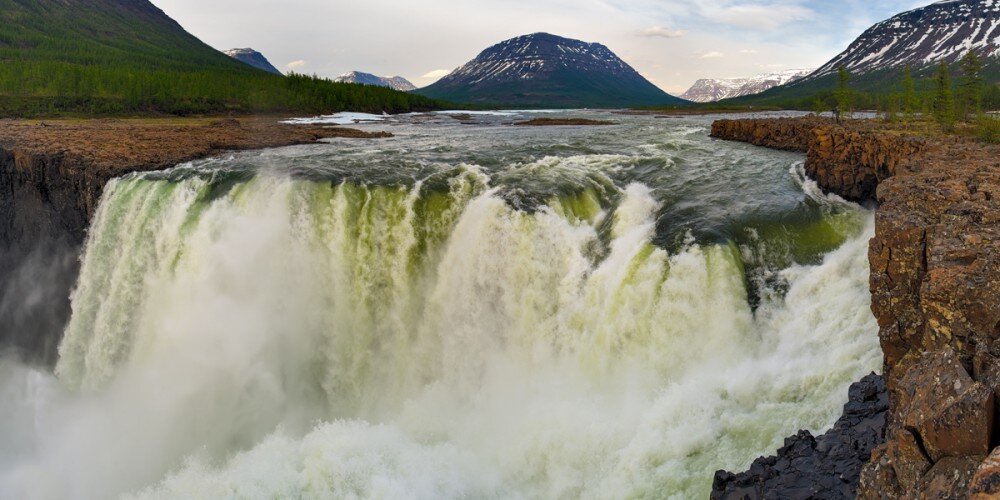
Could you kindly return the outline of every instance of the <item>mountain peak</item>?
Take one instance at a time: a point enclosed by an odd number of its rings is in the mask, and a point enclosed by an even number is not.
[[[283,74],[276,68],[259,52],[251,48],[235,48],[223,52],[228,56],[260,70],[279,75]]]
[[[422,94],[455,101],[532,107],[543,106],[566,107],[611,107],[664,104],[676,104],[682,101],[665,93],[640,75],[604,45],[580,41],[543,32],[539,32],[504,40],[484,50],[474,59],[432,85],[420,91]]]

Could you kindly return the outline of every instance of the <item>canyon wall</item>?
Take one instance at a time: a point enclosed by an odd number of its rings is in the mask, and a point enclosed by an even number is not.
[[[0,148],[0,347],[16,350],[18,355],[43,363],[53,363],[58,335],[70,312],[69,293],[79,267],[78,254],[84,238],[88,220],[98,201],[101,187],[107,179],[86,169],[76,168],[61,154],[38,154]]]
[[[78,275],[80,254],[90,219],[97,208],[104,185],[112,178],[136,171],[162,170],[193,159],[230,151],[309,143],[328,137],[377,138],[392,135],[382,132],[370,133],[353,129],[279,124],[276,118],[243,118],[237,119],[92,120],[42,123],[0,119],[0,355],[13,354],[32,362],[53,364],[57,346],[70,313],[70,293]]]
[[[811,119],[723,120],[713,126],[714,137],[807,152],[806,170],[824,190],[855,201],[877,203],[876,234],[870,244],[872,310],[878,321],[890,404],[885,431],[886,442],[875,449],[861,474],[858,495],[863,498],[960,498],[1000,494],[1000,448],[992,458],[986,458],[1000,443],[997,415],[1000,385],[1000,200],[1000,148],[954,138],[923,139],[892,131],[877,130],[872,122],[848,122],[843,126]]]

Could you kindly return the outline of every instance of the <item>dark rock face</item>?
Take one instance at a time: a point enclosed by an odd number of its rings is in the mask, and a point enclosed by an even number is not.
[[[544,33],[537,33],[507,40],[486,49],[474,59],[432,85],[415,91],[419,94],[454,102],[479,103],[527,107],[551,106],[556,107],[623,107],[645,105],[668,105],[686,102],[662,91],[643,77],[604,45],[579,41]]]
[[[43,363],[53,363],[59,333],[70,311],[69,290],[72,286],[79,267],[78,257],[91,211],[96,205],[103,179],[90,178],[82,172],[67,169],[62,155],[31,155],[0,149],[0,284],[0,349],[13,351],[20,357]]]
[[[30,362],[50,364],[56,360],[58,342],[70,314],[70,293],[78,275],[80,254],[89,222],[97,208],[103,188],[110,179],[130,172],[165,169],[182,162],[230,150],[253,149],[314,142],[325,137],[375,138],[392,135],[338,127],[300,126],[283,125],[268,117],[207,121],[201,125],[178,125],[165,120],[161,125],[113,120],[40,124],[0,119],[0,355],[13,354]]]
[[[869,460],[872,449],[884,440],[885,416],[889,406],[885,382],[879,375],[870,374],[849,388],[849,402],[845,405],[843,414],[831,430],[817,437],[806,431],[801,431],[795,436],[786,438],[784,447],[780,448],[776,455],[755,460],[748,471],[738,474],[722,471],[716,472],[711,496],[713,500],[776,498],[803,498],[830,499],[853,498],[857,489],[862,466]]]

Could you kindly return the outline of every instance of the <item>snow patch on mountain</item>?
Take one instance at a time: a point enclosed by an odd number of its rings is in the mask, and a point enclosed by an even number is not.
[[[812,73],[813,69],[792,69],[779,72],[762,74],[748,78],[710,79],[700,79],[680,97],[691,101],[703,103],[720,101],[720,100],[757,94],[778,86],[798,80]]]
[[[944,61],[952,63],[972,50],[982,57],[1000,57],[1000,0],[947,0],[934,3],[925,7],[901,13],[868,29],[843,52],[823,66],[811,78],[831,74],[841,66],[855,73],[866,73],[877,70],[908,66],[918,68]]]
[[[413,90],[418,88],[406,79],[400,76],[390,77],[382,77],[367,73],[356,71],[351,72],[344,74],[336,78],[335,81],[343,83],[349,83],[381,86],[404,92]]]

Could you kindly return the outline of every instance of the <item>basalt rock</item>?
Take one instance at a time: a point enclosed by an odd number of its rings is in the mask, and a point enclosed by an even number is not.
[[[848,122],[842,126],[810,119],[745,120],[713,126],[713,136],[773,147],[807,151],[806,170],[824,190],[852,200],[877,202],[875,235],[870,244],[872,310],[878,323],[890,404],[887,432],[888,442],[876,449],[862,474],[858,495],[863,498],[964,498],[971,476],[990,449],[998,445],[997,418],[1000,377],[1000,148],[965,139],[916,137],[913,132],[883,129],[873,122]]]
[[[929,147],[925,140],[878,132],[870,122],[851,122],[850,126],[841,126],[828,119],[817,117],[783,118],[752,120],[717,120],[712,127],[712,137],[745,142],[770,148],[807,153],[806,172],[825,192],[832,192],[848,200],[862,202],[875,201],[878,184],[896,174],[896,170]]]
[[[757,458],[747,472],[736,474],[724,471],[716,472],[711,499],[804,498],[829,499],[852,498],[857,490],[861,468],[868,461],[874,447],[884,440],[885,414],[888,408],[888,395],[883,379],[873,373],[851,386],[843,414],[829,431],[815,438],[809,431],[801,431],[795,436],[787,438],[775,456]]]
[[[787,119],[783,118],[750,120],[718,120],[713,123],[710,136],[721,139],[744,142],[759,146],[788,151],[807,152],[814,139],[813,132],[816,128],[828,125],[832,122],[827,119],[816,117],[810,117],[801,119]]]

